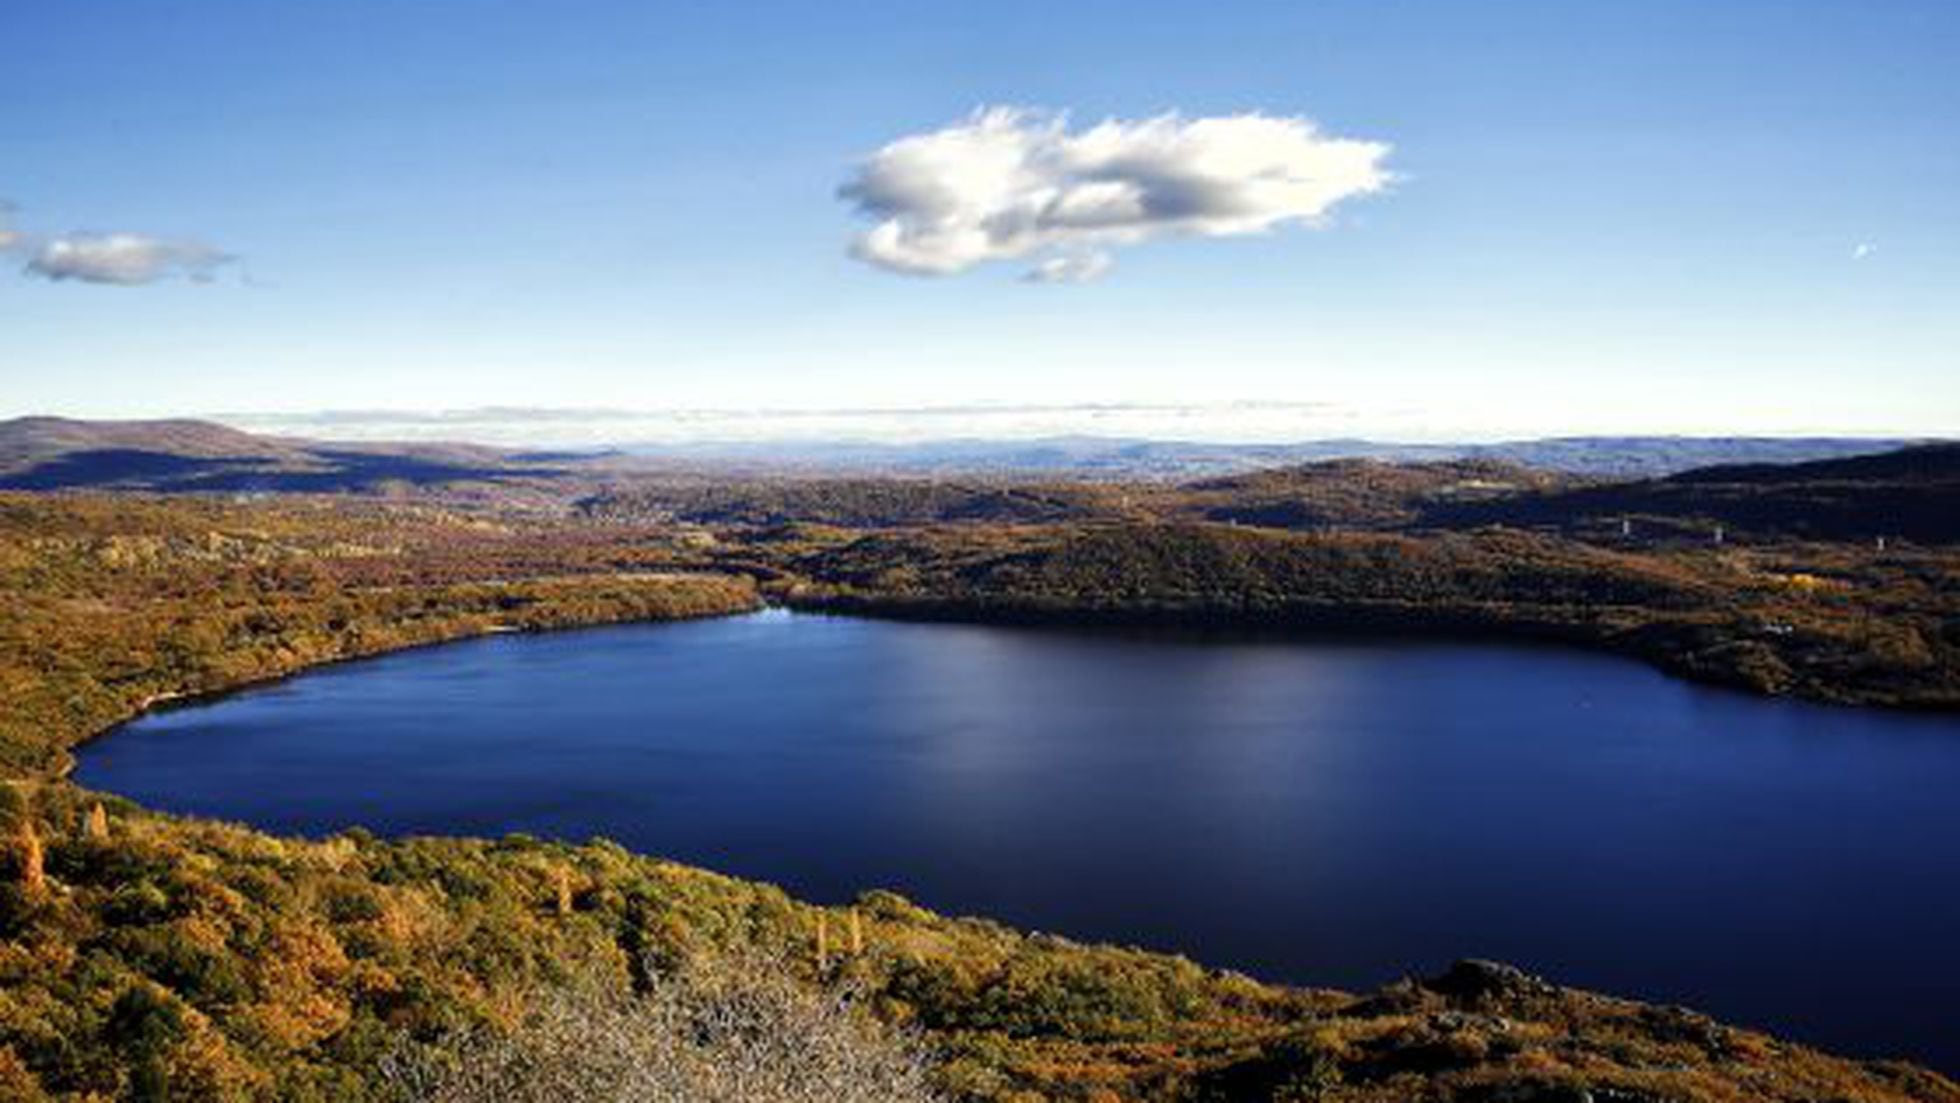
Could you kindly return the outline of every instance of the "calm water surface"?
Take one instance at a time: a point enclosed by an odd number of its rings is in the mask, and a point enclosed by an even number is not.
[[[479,640],[331,668],[213,703],[153,714],[82,750],[79,780],[159,807],[247,821],[277,831],[320,833],[359,823],[379,832],[596,836],[835,901],[884,885],[937,909],[1175,951],[1272,978],[1363,988],[1472,954],[1511,960],[1569,983],[1691,1006],[1861,1055],[1908,1055],[1953,1071],[1960,1062],[1960,720],[1770,702],[1676,682],[1632,662],[1574,652],[1502,647],[1208,641],[821,618],[774,612],[736,619]]]

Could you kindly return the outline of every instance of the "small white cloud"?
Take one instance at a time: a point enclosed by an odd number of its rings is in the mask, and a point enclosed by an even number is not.
[[[1063,253],[1040,261],[1023,276],[1026,282],[1043,283],[1077,284],[1092,282],[1106,272],[1114,261],[1106,252]]]
[[[1138,121],[1109,120],[1072,134],[1064,117],[999,106],[979,111],[961,123],[894,141],[868,158],[839,193],[875,223],[853,240],[852,255],[887,269],[914,275],[951,275],[985,262],[1045,255],[1028,276],[1042,282],[1079,282],[1109,267],[1108,249],[1168,236],[1221,237],[1260,233],[1284,224],[1316,225],[1341,200],[1381,191],[1393,178],[1382,164],[1391,149],[1386,143],[1326,136],[1307,119],[1250,114],[1193,118],[1170,114]]]
[[[214,279],[220,269],[237,259],[209,246],[191,241],[167,239],[139,233],[100,233],[82,232],[58,235],[33,234],[15,229],[13,215],[17,208],[10,202],[0,198],[0,253],[25,257],[23,273],[53,280],[132,286],[180,276],[201,283]]]
[[[1867,242],[1860,242],[1853,247],[1851,254],[1852,260],[1863,260],[1873,255],[1877,250],[1877,245]]]
[[[33,247],[25,271],[54,281],[73,280],[91,283],[129,286],[145,284],[180,275],[201,283],[215,278],[217,270],[234,258],[206,245],[130,233],[93,234],[79,233],[46,238]]]

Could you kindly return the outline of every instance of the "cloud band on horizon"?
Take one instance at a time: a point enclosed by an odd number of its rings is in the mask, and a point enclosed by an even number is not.
[[[1136,121],[1110,119],[1072,134],[1065,116],[1010,107],[981,108],[961,123],[893,141],[866,159],[838,193],[874,224],[853,239],[852,256],[891,271],[928,277],[960,273],[985,262],[1036,258],[1025,278],[1033,282],[1087,282],[1108,270],[1111,249],[1165,237],[1225,237],[1264,233],[1284,224],[1321,225],[1330,209],[1345,199],[1380,192],[1395,179],[1382,163],[1392,148],[1387,143],[1327,136],[1309,119],[1256,113],[1190,118],[1172,113]]]

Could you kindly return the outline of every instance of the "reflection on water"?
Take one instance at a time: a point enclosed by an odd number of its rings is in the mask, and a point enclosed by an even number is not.
[[[831,900],[890,886],[937,909],[1172,950],[1273,978],[1361,987],[1471,954],[1509,959],[1577,984],[1690,1005],[1846,1050],[1960,1066],[1950,1007],[1960,983],[1960,812],[1960,721],[1769,702],[1672,681],[1633,663],[1579,653],[1485,646],[1395,646],[1227,642],[829,619],[773,613],[731,620],[482,640],[333,668],[205,706],[159,713],[83,750],[80,780],[160,806],[315,834],[358,823],[378,831],[599,836]]]

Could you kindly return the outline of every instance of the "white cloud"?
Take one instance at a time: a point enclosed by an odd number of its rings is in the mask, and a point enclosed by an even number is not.
[[[93,234],[79,233],[48,237],[33,246],[25,271],[56,281],[69,280],[126,286],[147,284],[176,275],[203,282],[214,278],[218,269],[233,258],[206,245],[130,233]]]
[[[12,218],[17,207],[0,198],[0,253],[26,257],[23,272],[55,281],[72,280],[96,284],[141,285],[176,276],[206,283],[236,258],[201,243],[134,233],[101,233],[81,232],[57,235],[32,234],[15,229]]]
[[[1877,245],[1867,242],[1862,242],[1855,245],[1851,252],[1851,259],[1856,260],[1863,260],[1874,254],[1877,250]]]
[[[1042,259],[1024,275],[1027,282],[1043,283],[1086,283],[1097,279],[1109,269],[1113,262],[1107,251],[1066,253]]]
[[[1381,191],[1393,179],[1382,163],[1391,148],[1386,143],[1326,136],[1308,119],[1257,114],[1188,118],[1172,114],[1136,121],[1111,120],[1071,133],[1065,117],[998,106],[978,111],[962,123],[896,140],[870,156],[839,193],[875,223],[853,240],[852,255],[890,270],[917,275],[951,275],[988,261],[1041,257],[1028,276],[1042,282],[1081,281],[1109,267],[1108,249],[1166,236],[1219,237],[1260,233],[1285,224],[1316,225],[1341,200]]]

